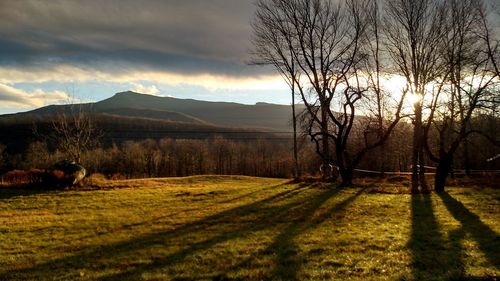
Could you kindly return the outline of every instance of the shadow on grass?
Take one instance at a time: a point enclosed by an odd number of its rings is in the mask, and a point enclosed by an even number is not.
[[[146,219],[141,221],[141,222],[125,224],[120,227],[113,229],[116,231],[130,230],[136,227],[139,227],[147,225],[152,225],[156,223],[161,220],[192,212],[196,212],[201,211],[206,209],[206,206],[202,206],[200,207],[193,207],[179,210],[175,212],[155,217],[151,219]],[[284,185],[290,184],[288,182],[284,184],[271,185],[261,189],[246,193],[230,199],[226,199],[218,201],[214,201],[213,204],[225,204],[240,200],[244,198],[249,197],[256,196],[261,193],[270,191]],[[107,233],[98,234],[88,235],[82,237],[79,239],[86,239],[106,234]]]
[[[409,244],[412,254],[412,273],[415,280],[447,280],[454,279],[461,280],[465,274],[462,258],[462,250],[460,242],[463,238],[464,233],[460,232],[453,232],[450,236],[450,240],[447,241],[440,231],[440,227],[435,217],[430,194],[414,194],[411,198],[412,222],[412,232]]]
[[[358,197],[365,190],[361,190],[341,201],[320,214],[319,216],[313,217],[314,213],[339,190],[333,190],[306,202],[303,207],[302,210],[293,221],[288,224],[274,239],[272,243],[264,249],[260,251],[231,269],[227,273],[240,268],[248,267],[252,261],[257,260],[264,255],[270,255],[275,256],[277,266],[272,271],[269,277],[280,280],[300,280],[297,275],[302,263],[303,256],[299,256],[299,249],[294,240],[296,238],[307,231],[316,227],[324,222],[334,214],[342,211]],[[220,280],[230,280],[225,275],[221,275]]]
[[[337,189],[315,190],[312,195],[302,196],[305,190],[309,190],[308,186],[299,186],[278,193],[258,201],[233,208],[171,230],[152,233],[120,242],[101,246],[84,249],[78,254],[53,260],[45,263],[41,263],[29,268],[18,269],[0,273],[0,280],[25,279],[46,275],[53,277],[68,272],[78,272],[99,267],[106,267],[106,261],[110,261],[110,269],[124,269],[118,273],[113,273],[103,277],[99,280],[135,280],[140,279],[142,274],[166,268],[172,265],[180,263],[186,258],[222,242],[244,237],[260,230],[271,229],[275,227],[277,222],[292,222],[286,228],[276,239],[270,248],[275,249],[283,248],[292,243],[293,238],[315,224],[308,221],[315,210],[330,198],[338,193]],[[153,247],[163,247],[167,248],[177,242],[182,244],[182,248],[166,255],[141,262],[132,262],[126,265],[116,263],[114,259],[129,255]],[[293,279],[295,268],[283,268],[279,267],[275,271],[280,276],[289,276]],[[287,265],[288,257],[278,254],[279,265]],[[325,213],[324,217],[313,222],[318,223],[329,216]],[[334,212],[337,208],[332,208],[329,212]]]
[[[299,280],[297,274],[298,271],[302,263],[300,258],[298,255],[299,250],[297,245],[295,244],[294,239],[298,237],[303,233],[319,225],[329,218],[333,214],[343,210],[361,194],[364,190],[359,190],[359,191],[333,206],[323,213],[318,217],[311,219],[312,216],[317,209],[332,196],[325,196],[325,198],[320,198],[311,202],[310,206],[302,212],[301,223],[292,223],[275,238],[273,242],[265,251],[274,253],[276,254],[278,266],[274,270],[271,276],[278,276],[283,280]]]
[[[441,192],[439,195],[448,210],[456,220],[460,221],[462,226],[461,231],[464,232],[469,233],[473,239],[477,242],[481,251],[483,252],[489,263],[498,269],[500,269],[500,236],[489,227],[482,222],[478,216],[470,211],[460,202],[445,192]]]
[[[4,200],[16,198],[16,197],[27,196],[35,195],[45,193],[54,192],[54,190],[49,189],[41,187],[41,188],[35,186],[21,185],[23,186],[18,186],[0,187],[0,200]]]
[[[259,193],[267,191],[269,191],[278,187],[281,186],[285,185],[285,186],[290,184],[292,182],[287,182],[283,184],[272,185],[258,190],[253,191],[240,195],[239,196],[216,202],[219,204],[224,204],[239,201],[242,199],[256,195]]]
[[[284,205],[270,207],[265,207],[260,204],[251,204],[243,207],[245,211],[250,211],[252,215],[258,214],[259,215],[266,214],[258,220],[250,223],[243,223],[234,229],[218,233],[210,238],[191,245],[185,249],[171,254],[152,263],[143,265],[117,274],[107,276],[98,280],[121,280],[128,279],[133,280],[139,278],[144,273],[149,272],[181,262],[187,257],[222,242],[243,237],[257,231],[275,227],[275,222],[279,222],[283,221],[293,226],[299,224],[313,214],[315,210],[330,198],[338,193],[338,189],[328,189],[315,196],[298,201],[294,201]],[[277,251],[278,256],[279,266],[270,276],[271,278],[283,277],[283,280],[292,280],[288,277],[295,275],[292,272],[296,269],[293,265],[282,268],[285,256],[289,256],[290,252],[284,251]],[[287,239],[289,233],[295,231],[288,226],[276,239],[270,249],[276,248],[276,243],[280,243]],[[231,279],[223,275],[210,276],[215,280],[229,280]],[[301,185],[297,189],[303,189],[309,187],[305,185]],[[273,200],[274,202],[268,201],[268,203],[278,203]],[[243,214],[244,216],[251,214]]]

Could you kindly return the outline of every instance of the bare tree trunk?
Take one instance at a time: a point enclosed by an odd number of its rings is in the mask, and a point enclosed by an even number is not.
[[[422,127],[421,113],[421,109],[420,105],[415,105],[415,122],[413,130],[413,135],[412,158],[412,175],[411,180],[412,192],[418,192],[419,182],[419,168],[418,170],[419,163],[421,143]]]
[[[443,192],[445,188],[447,176],[451,168],[452,160],[452,155],[448,154],[441,157],[440,158],[436,172],[435,179],[435,187],[434,187],[436,192]]]
[[[295,101],[295,83],[296,82],[292,81],[292,114],[293,134],[293,147],[294,167],[294,179],[297,180],[300,178],[301,174],[299,166],[298,158],[298,154],[297,133],[297,124],[296,120]]]
[[[420,148],[419,155],[419,179],[422,190],[426,191],[429,189],[428,188],[425,177],[425,165],[423,141],[424,141],[421,136],[421,140],[419,150]]]
[[[469,151],[468,142],[466,139],[463,143],[463,156],[465,173],[467,176],[471,176],[470,160],[469,155]]]
[[[322,115],[321,124],[322,128],[321,129],[323,135],[322,136],[322,158],[323,162],[322,167],[323,167],[322,172],[322,179],[326,181],[327,180],[329,180],[331,176],[331,172],[329,167],[330,163],[329,142],[327,134],[328,134],[328,123],[327,108],[324,107],[326,106],[322,106],[321,109],[321,117]]]
[[[379,168],[381,173],[380,174],[380,178],[384,178],[385,177],[386,163],[386,144],[384,143],[379,147],[378,154]]]
[[[339,172],[341,176],[341,186],[345,187],[349,187],[353,185],[353,169],[351,168],[341,167],[343,168],[339,169]]]
[[[424,143],[424,130],[422,120],[422,105],[420,101],[414,105],[415,109],[415,116],[414,133],[413,140],[412,163],[412,192],[418,192],[419,185],[423,190],[427,190],[427,187],[425,178]]]

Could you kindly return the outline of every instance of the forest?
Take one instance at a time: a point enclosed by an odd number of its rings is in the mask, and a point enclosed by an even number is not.
[[[197,134],[183,134],[179,129],[169,130],[160,126],[144,137],[144,128],[141,122],[120,123],[93,119],[88,114],[83,114],[84,119],[95,123],[97,127],[92,127],[91,143],[86,147],[79,139],[74,146],[64,146],[60,134],[54,133],[52,126],[60,126],[60,123],[45,123],[44,127],[38,124],[38,132],[33,132],[33,125],[27,124],[24,130],[25,139],[15,141],[17,145],[7,149],[7,145],[0,145],[0,175],[13,170],[48,169],[52,164],[65,159],[75,159],[75,154],[79,154],[80,162],[90,173],[100,173],[111,179],[204,175],[208,174],[221,175],[241,175],[282,178],[292,178],[294,164],[292,152],[293,143],[290,135],[278,135],[271,133],[240,130],[233,128],[224,132],[219,129],[215,132],[208,130],[201,135],[202,131]],[[473,120],[474,127],[490,133],[492,137],[473,135],[463,142],[454,159],[453,167],[455,175],[495,175],[495,170],[500,169],[500,161],[494,157],[499,149],[491,143],[499,124],[499,120],[490,116],[481,116]],[[370,151],[359,165],[359,170],[367,170],[372,172],[355,172],[358,177],[382,177],[386,175],[406,175],[411,171],[411,144],[408,139],[412,132],[410,122],[400,122],[385,144],[386,148],[381,156],[381,150]],[[303,134],[298,140],[298,151],[299,167],[303,177],[320,177],[321,159],[307,135]],[[435,172],[432,168],[433,162],[426,158],[429,173]],[[433,135],[430,142],[437,142],[437,136]],[[155,122],[148,120],[148,126],[154,126]],[[74,139],[68,138],[68,143]],[[23,126],[16,126],[17,130]]]

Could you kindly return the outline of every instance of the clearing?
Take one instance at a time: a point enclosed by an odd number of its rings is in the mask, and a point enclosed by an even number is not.
[[[0,189],[0,280],[280,280],[493,280],[500,275],[500,189],[452,187],[446,193],[419,195],[377,193],[370,187],[339,189],[325,184],[311,183],[289,184],[287,180],[232,176],[200,176],[183,178],[113,181],[105,189],[38,192],[32,190]]]

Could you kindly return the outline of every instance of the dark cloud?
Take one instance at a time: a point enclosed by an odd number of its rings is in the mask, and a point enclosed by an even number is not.
[[[100,68],[129,67],[161,69],[185,73],[209,73],[233,75],[246,75],[261,71],[245,65],[249,58],[248,51],[251,47],[250,39],[251,33],[250,21],[254,10],[253,0],[231,0],[141,1],[131,0],[83,1],[0,1],[0,65],[28,66],[61,63]]]

